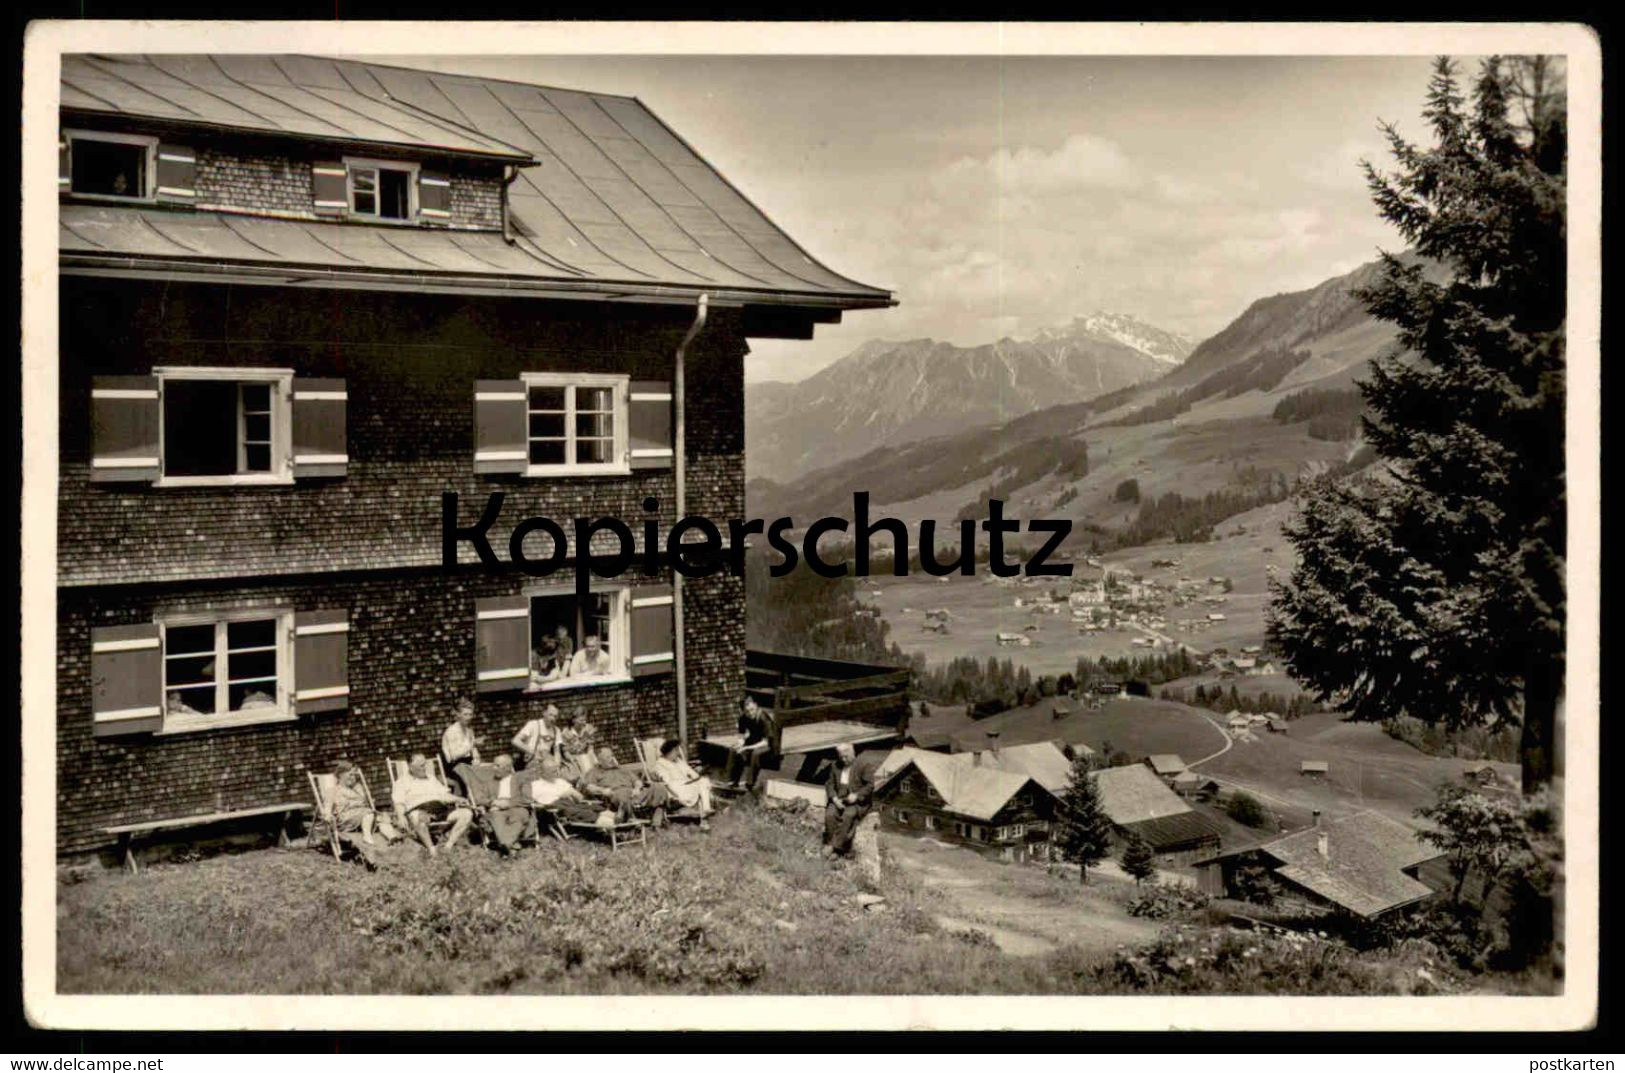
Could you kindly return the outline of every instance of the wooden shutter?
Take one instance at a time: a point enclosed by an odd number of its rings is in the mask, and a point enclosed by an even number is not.
[[[629,404],[630,467],[634,469],[672,468],[674,463],[673,410],[671,381],[634,381],[630,383]]]
[[[192,148],[161,142],[157,149],[155,197],[158,202],[190,205],[196,201],[196,155]]]
[[[295,478],[342,477],[347,473],[347,400],[346,383],[343,379],[295,378],[292,382],[292,420],[293,474]]]
[[[349,704],[348,667],[348,615],[344,608],[296,612],[294,616],[294,708],[300,714],[347,708]]]
[[[93,377],[92,382],[92,437],[91,480],[108,482],[155,481],[161,474],[159,381],[156,377],[125,376],[121,377]]]
[[[312,169],[313,209],[318,216],[345,216],[349,210],[347,168],[343,162],[316,162]]]
[[[450,179],[445,173],[422,168],[419,173],[418,188],[418,204],[419,214],[425,221],[436,222],[445,222],[451,219]]]
[[[91,631],[92,649],[91,657],[93,732],[95,738],[153,732],[162,728],[162,677],[163,661],[158,627],[154,622],[128,626],[96,628]]]
[[[476,473],[492,474],[497,473],[519,474],[526,470],[528,462],[528,409],[526,384],[521,380],[477,380],[475,394],[475,445],[474,468]]]
[[[630,592],[630,673],[635,677],[669,672],[675,670],[674,619],[674,595],[670,584],[635,586]]]
[[[529,683],[529,654],[530,650],[529,599],[523,595],[479,599],[475,601],[476,629],[476,691],[484,692],[523,689]]]
[[[66,193],[71,191],[72,172],[71,165],[71,144],[66,136],[59,135],[59,163],[58,184],[59,192]]]

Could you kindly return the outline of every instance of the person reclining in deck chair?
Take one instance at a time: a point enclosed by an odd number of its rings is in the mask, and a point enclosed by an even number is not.
[[[710,781],[707,776],[695,772],[680,759],[681,742],[673,737],[662,742],[659,756],[654,765],[654,775],[662,781],[676,802],[684,808],[696,810],[701,817],[700,826],[703,831],[709,828],[707,818],[713,810]]]
[[[430,831],[430,820],[447,819],[452,824],[440,847],[458,846],[473,820],[473,812],[464,799],[456,795],[430,773],[428,759],[421,753],[413,753],[409,759],[406,773],[395,780],[392,796],[397,823],[411,831],[434,857],[437,848]]]
[[[528,785],[526,776],[515,772],[512,757],[507,754],[498,755],[490,766],[492,796],[486,805],[482,818],[483,823],[499,853],[509,855],[525,839],[533,839],[537,833],[536,817],[528,802]]]
[[[359,767],[347,760],[340,760],[335,763],[333,772],[335,781],[331,804],[332,817],[336,830],[341,834],[361,833],[361,842],[370,847],[376,844],[373,834],[376,829],[387,844],[397,841],[401,836],[387,815],[376,811],[366,791]]]
[[[557,761],[548,758],[541,762],[539,775],[530,785],[531,800],[564,821],[609,826],[618,820],[615,811],[607,808],[601,803],[590,800],[565,778]]]
[[[872,768],[867,771],[857,766],[853,745],[842,743],[837,746],[836,762],[827,781],[823,853],[825,857],[844,856],[850,853],[858,824],[869,810],[873,795]]]
[[[576,784],[583,793],[612,803],[622,815],[634,815],[652,813],[655,827],[663,826],[665,819],[665,807],[671,799],[670,792],[664,783],[647,781],[639,772],[620,767],[612,750],[606,746],[597,751],[597,762],[593,769],[580,777]]]

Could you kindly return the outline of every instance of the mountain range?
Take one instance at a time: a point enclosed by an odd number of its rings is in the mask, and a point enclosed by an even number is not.
[[[799,456],[822,464],[786,481],[767,480],[750,455],[747,497],[753,516],[804,515],[850,512],[852,491],[864,490],[899,518],[950,518],[992,488],[1009,503],[1007,513],[1067,514],[1086,526],[1121,527],[1131,523],[1135,508],[1117,498],[1118,486],[1132,479],[1141,495],[1222,493],[1268,473],[1288,480],[1353,459],[1359,440],[1326,438],[1305,421],[1285,419],[1276,410],[1283,399],[1312,388],[1359,408],[1352,386],[1374,357],[1393,345],[1394,328],[1369,316],[1356,292],[1378,279],[1380,262],[1373,262],[1304,290],[1260,298],[1233,321],[1171,364],[1177,343],[1159,357],[1114,338],[1103,342],[1101,314],[1022,344],[1040,351],[1083,337],[1075,352],[1126,354],[1124,382],[1054,406],[1058,393],[1027,406],[1020,415],[995,415],[965,404],[964,369],[933,382],[929,393],[947,413],[937,427],[953,430],[930,435],[929,412],[918,408],[909,422],[893,424],[886,448],[861,450],[848,431],[800,424]],[[819,374],[822,413],[887,413],[890,400],[879,394],[893,344],[867,344],[839,364],[867,372],[869,387],[855,389],[844,401],[838,392],[843,379]],[[1150,347],[1155,329],[1119,322],[1113,326]],[[778,416],[768,426],[786,433],[794,426]]]
[[[1025,340],[1005,339],[981,346],[963,347],[931,339],[868,342],[803,381],[748,384],[746,389],[747,457],[751,477],[781,481],[885,447],[1005,421],[1057,403],[1083,401],[1162,376],[1185,360],[1192,347],[1187,339],[1120,313],[1093,313]]]

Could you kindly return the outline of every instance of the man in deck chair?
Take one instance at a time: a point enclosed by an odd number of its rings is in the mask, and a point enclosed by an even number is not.
[[[708,777],[696,772],[681,760],[681,742],[677,739],[672,738],[662,741],[658,758],[654,764],[654,776],[661,780],[677,803],[684,808],[696,810],[700,817],[700,830],[709,830],[708,816],[713,812],[711,785]]]
[[[531,800],[537,805],[551,812],[561,820],[573,823],[608,825],[616,822],[619,817],[602,803],[590,800],[565,778],[558,762],[550,758],[544,758],[541,762],[538,776],[530,785]]]
[[[406,774],[396,779],[391,793],[397,821],[416,836],[432,858],[437,850],[430,828],[431,820],[442,819],[449,821],[451,825],[441,847],[458,846],[473,820],[473,811],[467,804],[430,773],[428,759],[421,753],[413,753],[409,759]]]
[[[648,781],[639,773],[620,766],[612,750],[606,746],[598,749],[596,766],[577,780],[577,786],[584,794],[614,803],[620,816],[651,814],[656,828],[664,825],[665,807],[672,797],[664,783]]]
[[[487,803],[482,816],[482,821],[496,849],[504,856],[510,855],[523,840],[535,838],[537,833],[536,817],[527,800],[526,776],[515,773],[512,757],[507,754],[501,754],[495,758],[490,768],[492,796]]]

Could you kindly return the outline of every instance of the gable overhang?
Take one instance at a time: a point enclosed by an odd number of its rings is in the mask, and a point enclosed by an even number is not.
[[[609,283],[599,280],[568,280],[272,265],[229,264],[216,261],[79,253],[62,253],[58,264],[63,275],[166,282],[194,282],[313,289],[323,289],[693,306],[704,293],[712,307],[742,309],[745,335],[755,338],[810,339],[815,325],[839,323],[844,309],[886,308],[897,303],[894,298],[668,285],[647,282]]]

